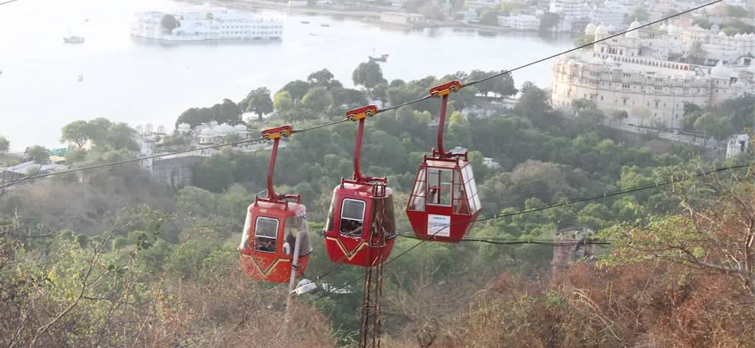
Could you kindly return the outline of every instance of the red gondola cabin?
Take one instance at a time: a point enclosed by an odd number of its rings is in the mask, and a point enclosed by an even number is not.
[[[443,148],[443,137],[446,109],[449,95],[460,90],[462,86],[459,81],[453,81],[434,87],[430,91],[430,95],[436,98],[442,98],[437,135],[437,148],[433,150],[432,157],[425,157],[418,170],[407,207],[406,212],[416,236],[421,239],[444,242],[457,243],[468,234],[482,209],[473,174],[472,166],[468,159],[466,150],[460,151],[445,152]]]
[[[268,172],[268,198],[255,197],[255,202],[250,205],[248,209],[241,242],[238,248],[241,254],[241,267],[244,273],[255,279],[276,283],[285,283],[290,282],[294,259],[293,255],[299,242],[298,268],[296,268],[296,277],[301,277],[307,268],[309,256],[312,251],[309,241],[306,213],[306,207],[300,203],[299,195],[276,194],[273,188],[274,169],[278,146],[281,137],[290,135],[293,131],[290,125],[263,131],[263,137],[274,142]],[[297,241],[296,235],[301,236]]]
[[[387,259],[391,252],[396,237],[395,222],[391,189],[385,185],[387,179],[366,177],[361,174],[359,166],[360,151],[365,119],[376,114],[377,109],[374,105],[349,111],[346,115],[347,119],[359,122],[355,147],[354,170],[354,176],[353,180],[342,179],[340,184],[334,190],[327,222],[323,232],[329,258],[336,263],[340,262],[365,267],[371,267],[381,260]]]
[[[466,153],[462,156],[447,159],[439,158],[425,158],[417,173],[406,212],[416,236],[422,239],[455,243],[464,238],[471,229],[474,221],[481,212],[481,203],[478,196],[471,163],[467,160]]]

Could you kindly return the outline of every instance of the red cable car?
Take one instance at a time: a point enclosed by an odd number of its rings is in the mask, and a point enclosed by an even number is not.
[[[468,234],[482,209],[473,174],[472,166],[468,159],[466,149],[462,152],[455,151],[445,152],[443,146],[444,125],[449,94],[460,90],[462,86],[458,80],[431,88],[430,93],[435,98],[442,98],[437,136],[437,149],[433,148],[432,157],[425,156],[423,162],[419,167],[414,183],[406,211],[416,237],[425,240],[453,243],[457,243]]]
[[[341,184],[335,187],[326,225],[323,231],[327,250],[330,260],[336,263],[340,262],[365,267],[370,267],[377,264],[379,260],[386,260],[391,252],[396,236],[392,194],[392,190],[386,186],[387,180],[383,178],[375,178],[363,176],[359,168],[360,153],[365,121],[367,117],[377,114],[377,108],[373,105],[347,111],[346,118],[350,120],[359,122],[356,140],[354,160],[354,172],[352,180],[342,179]]]
[[[267,176],[267,198],[256,197],[254,202],[249,206],[243,231],[241,243],[238,248],[241,254],[240,261],[243,272],[252,278],[275,283],[285,283],[289,282],[292,270],[293,256],[295,250],[299,249],[298,266],[296,270],[296,277],[301,277],[305,272],[312,249],[309,242],[306,208],[300,201],[300,195],[276,194],[273,187],[273,180],[275,164],[279,142],[282,137],[291,135],[294,131],[290,125],[262,131],[263,138],[274,141]],[[299,240],[295,238],[301,232]]]

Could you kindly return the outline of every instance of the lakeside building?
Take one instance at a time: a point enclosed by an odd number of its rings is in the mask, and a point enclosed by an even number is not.
[[[131,36],[164,41],[191,42],[232,40],[281,40],[283,32],[283,24],[281,20],[262,17],[248,13],[223,10],[218,11],[169,13],[153,11],[149,12],[136,12],[131,28]]]
[[[390,12],[382,12],[380,15],[380,21],[386,23],[402,25],[410,25],[421,24],[425,22],[425,16],[418,14],[412,13]]]
[[[514,14],[507,16],[498,16],[498,22],[500,26],[517,30],[539,30],[540,26],[540,20],[537,16],[529,14]]]
[[[692,28],[685,30],[675,26],[663,26],[657,29],[639,30],[596,44],[592,47],[560,57],[552,66],[551,102],[555,107],[570,108],[575,100],[585,99],[593,101],[605,112],[625,111],[629,116],[625,123],[646,124],[659,123],[672,128],[679,128],[685,103],[692,103],[702,107],[718,104],[726,100],[755,92],[755,66],[745,53],[750,52],[755,34],[727,37],[720,33],[702,35],[698,29]],[[688,56],[693,42],[701,42],[710,57],[717,57],[715,66],[697,65],[669,58],[676,53],[681,57]],[[586,29],[586,34],[592,34],[597,41],[610,35],[607,26],[590,24]],[[638,28],[641,24],[636,21],[629,28]]]

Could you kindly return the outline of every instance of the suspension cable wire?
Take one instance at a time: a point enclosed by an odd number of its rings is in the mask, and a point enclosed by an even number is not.
[[[350,120],[346,119],[341,119],[343,120],[336,121],[314,126],[308,128],[302,129],[294,129],[293,134],[304,133],[309,131],[332,126],[347,122]]]
[[[428,94],[420,98],[395,105],[390,107],[380,109],[376,112],[379,113],[377,114],[389,111],[398,109],[404,106],[406,106],[418,103],[425,100],[432,98],[432,95]]]
[[[604,38],[555,54],[540,59],[514,68],[509,70],[505,70],[480,79],[467,82],[462,84],[462,88],[484,82],[494,78],[509,74],[515,71],[523,69],[557,57],[561,55],[570,53],[593,45],[611,39],[621,36],[627,33],[635,31],[649,27],[653,25],[661,23],[670,19],[690,13],[715,4],[723,2],[725,0],[715,0],[669,16],[622,32],[610,35]]]
[[[636,28],[608,36],[605,38],[539,59],[513,69],[500,72],[479,80],[467,82],[461,88],[479,83],[552,59],[561,55],[569,53],[621,35],[657,24],[662,22],[724,1],[725,0],[717,0],[686,10],[640,26]],[[100,168],[158,158],[167,156],[228,146],[250,143],[265,139],[255,139],[223,144],[209,146],[197,149],[137,158],[91,166],[71,169],[63,171],[30,176],[6,184],[0,185],[0,190],[4,190],[10,187],[25,181],[57,175]],[[429,94],[420,98],[386,108],[377,110],[377,114],[397,109],[403,106],[412,105],[433,97]],[[348,121],[345,119],[295,131],[294,133],[301,133],[342,123]],[[0,4],[6,4],[17,0],[11,0]]]
[[[0,2],[0,5],[4,5],[9,4],[20,0],[7,0],[9,1]]]
[[[55,172],[34,175],[26,177],[0,185],[0,193],[6,189],[26,181],[59,175],[102,168],[154,159],[170,156],[205,151],[203,150],[214,149],[230,146],[236,146],[246,144],[262,143],[268,141],[263,137],[252,139],[214,145],[175,152],[165,153],[129,159],[83,167],[76,168]],[[347,122],[348,120],[344,119],[337,121],[331,122],[302,129],[295,129],[293,132],[294,134],[306,132]]]
[[[526,209],[504,214],[496,214],[492,216],[473,220],[471,222],[485,221],[520,215],[528,214],[563,206],[594,200],[616,196],[657,188],[698,178],[726,171],[736,170],[746,168],[755,165],[755,161],[739,165],[731,166],[700,172],[692,176],[688,176],[680,177],[653,184],[637,186],[628,189],[604,193],[604,194],[581,198],[535,208]],[[529,240],[512,240],[510,241],[490,239],[471,238],[460,240],[463,242],[477,242],[498,245],[520,245],[529,244],[549,246],[588,245],[611,245],[611,241],[606,241],[594,240],[582,242],[565,242]],[[419,238],[397,232],[398,236],[420,240],[419,242],[403,252],[386,261],[384,265],[387,265],[404,256],[424,243],[433,240]],[[347,287],[364,278],[364,276],[360,276],[346,283],[342,288]],[[325,298],[333,294],[333,290],[329,290],[328,292],[318,297],[315,301]],[[436,233],[436,234],[452,226],[457,224],[447,224]],[[469,223],[469,220],[463,223]],[[410,230],[404,232],[413,232]]]
[[[148,156],[134,158],[118,161],[99,164],[88,166],[69,169],[61,171],[39,174],[26,177],[1,185],[0,186],[0,190],[3,190],[7,188],[30,180],[84,171],[137,162],[171,156],[199,152],[210,149],[221,148],[221,147],[243,145],[241,144],[261,143],[267,141],[267,140],[261,137],[253,139],[202,147],[194,149]]]

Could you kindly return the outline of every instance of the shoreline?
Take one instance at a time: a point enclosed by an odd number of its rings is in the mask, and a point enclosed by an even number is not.
[[[424,23],[417,25],[409,25],[384,22],[380,20],[381,13],[386,12],[381,10],[344,10],[313,7],[290,7],[286,4],[276,2],[261,0],[242,0],[224,1],[212,0],[210,4],[235,10],[250,11],[254,11],[262,9],[268,9],[305,14],[319,15],[341,17],[355,19],[367,23],[381,26],[397,28],[413,29],[417,30],[431,28],[445,28],[475,30],[490,33],[500,33],[530,35],[535,36],[541,36],[537,30],[517,30],[504,27],[479,24],[471,24],[453,21],[435,21]],[[195,5],[202,5],[208,2],[204,0],[174,0],[177,2]],[[573,36],[573,33],[548,33],[554,36]]]

